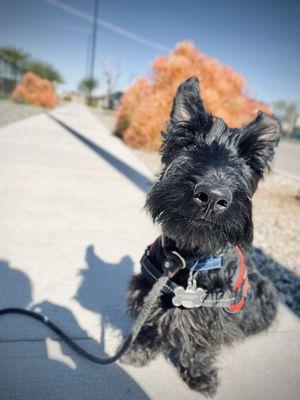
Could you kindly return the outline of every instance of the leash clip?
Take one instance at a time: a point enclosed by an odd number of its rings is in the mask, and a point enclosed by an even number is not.
[[[176,258],[174,257],[168,257],[165,261],[164,259],[163,266],[164,270],[166,271],[169,278],[172,278],[180,269],[184,269],[186,266],[186,262],[184,258],[176,251],[171,251],[172,255],[176,256]],[[180,265],[178,265],[178,260],[180,261]]]

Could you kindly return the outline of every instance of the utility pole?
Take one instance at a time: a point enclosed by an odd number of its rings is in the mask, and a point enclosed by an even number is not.
[[[93,29],[92,38],[91,60],[90,71],[90,79],[92,80],[94,79],[94,75],[95,57],[96,49],[97,35],[97,31],[98,23],[97,25],[98,14],[99,4],[99,0],[95,0],[94,17]]]
[[[87,42],[86,59],[86,65],[85,78],[88,79],[89,79],[90,75],[90,61],[91,47],[92,37],[92,33],[89,33],[87,36]]]

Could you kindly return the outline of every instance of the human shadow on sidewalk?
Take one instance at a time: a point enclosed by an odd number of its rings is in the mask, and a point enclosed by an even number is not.
[[[281,302],[289,308],[300,318],[300,277],[296,275],[291,271],[276,261],[271,257],[265,254],[263,250],[256,247],[253,252],[252,255],[253,262],[261,273],[263,275],[267,277],[272,281],[276,288],[280,298]]]
[[[134,380],[117,364],[102,366],[94,364],[80,357],[60,341],[60,351],[51,354],[51,347],[44,337],[57,340],[56,335],[46,327],[27,317],[18,315],[7,315],[0,318],[0,382],[1,391],[0,399],[16,400],[20,398],[39,400],[43,398],[59,400],[72,399],[102,400],[145,399],[149,398]],[[28,308],[32,301],[32,289],[30,281],[26,274],[22,271],[10,266],[7,261],[0,260],[0,308],[11,307]],[[94,354],[99,354],[99,342],[88,338],[87,332],[78,323],[71,311],[66,308],[48,301],[35,305],[33,309],[38,308],[40,312],[54,322],[57,322],[60,327],[77,340],[78,344]],[[90,303],[89,294],[83,296]],[[89,288],[85,288],[82,293],[87,293]]]
[[[51,114],[46,112],[46,115],[62,127],[71,134],[77,139],[100,157],[106,161],[121,173],[141,190],[145,193],[149,193],[148,192],[153,183],[147,176],[138,171],[103,148],[99,145],[94,142],[59,119]]]

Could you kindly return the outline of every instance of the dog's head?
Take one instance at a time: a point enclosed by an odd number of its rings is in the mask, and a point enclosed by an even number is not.
[[[251,244],[253,231],[252,224],[251,200],[259,181],[270,166],[280,135],[280,127],[276,120],[261,111],[251,123],[240,128],[230,128],[220,119],[214,117],[206,111],[200,96],[198,79],[193,77],[181,84],[177,91],[161,150],[162,156],[163,170],[159,179],[147,197],[147,206],[154,220],[161,224],[164,234],[175,240],[179,247],[192,250],[198,248],[210,254],[236,244],[247,247]]]

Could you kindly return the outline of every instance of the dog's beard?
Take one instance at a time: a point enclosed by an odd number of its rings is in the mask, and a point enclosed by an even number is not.
[[[231,247],[235,245],[240,245],[245,248],[248,248],[252,240],[244,235],[243,239],[240,239],[240,233],[238,229],[230,232],[227,231],[220,226],[204,222],[202,224],[198,224],[196,228],[192,227],[189,223],[172,223],[172,221],[161,222],[162,231],[164,235],[175,241],[177,247],[185,253],[197,254],[205,256],[220,254],[226,251]]]
[[[253,230],[252,217],[252,208],[251,201],[248,196],[240,192],[236,196],[230,210],[219,216],[214,216],[208,220],[203,218],[203,213],[192,199],[188,186],[184,188],[184,185],[168,187],[159,183],[154,186],[147,199],[146,207],[150,212],[154,221],[160,224],[164,235],[175,241],[178,248],[187,253],[197,253],[205,255],[209,255],[221,253],[235,245],[239,245],[244,248],[250,248],[252,241]]]

